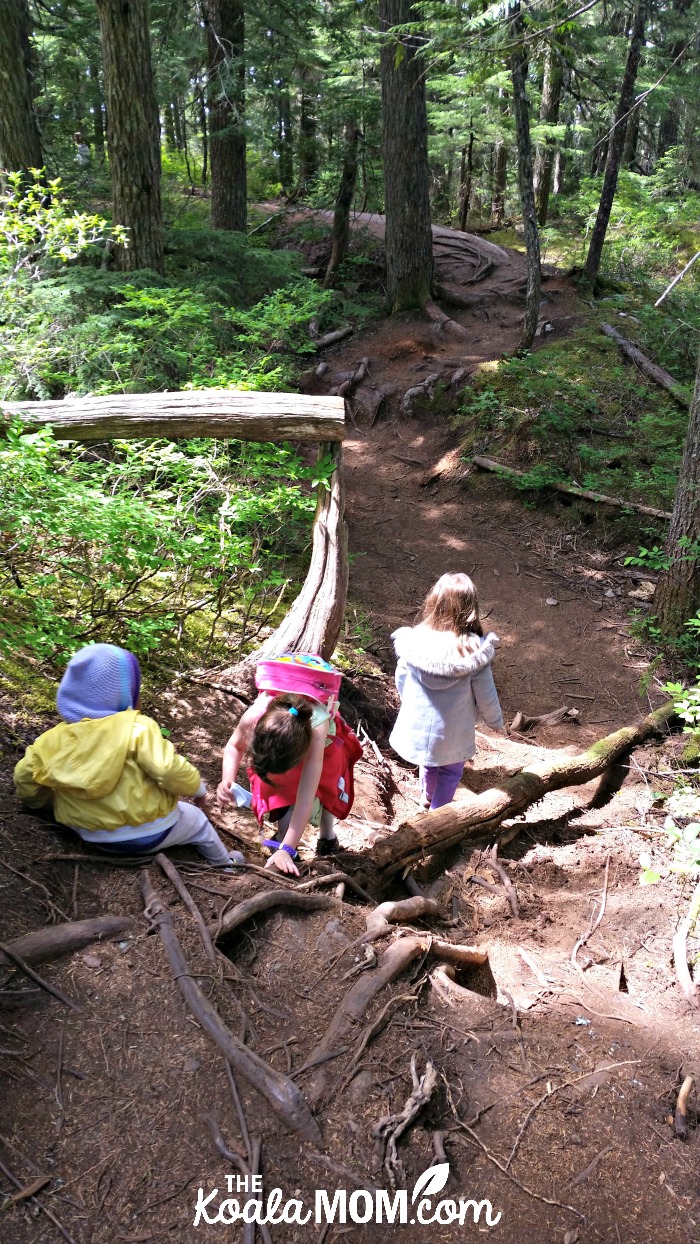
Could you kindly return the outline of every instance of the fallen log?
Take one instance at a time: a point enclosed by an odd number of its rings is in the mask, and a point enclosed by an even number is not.
[[[654,363],[633,343],[623,336],[611,325],[603,323],[600,330],[608,337],[614,340],[623,355],[636,365],[641,372],[655,383],[666,390],[683,409],[688,410],[690,405],[691,397],[690,393],[669,374],[666,370]]]
[[[521,711],[517,712],[510,726],[510,730],[519,733],[524,733],[539,726],[554,726],[568,719],[576,722],[579,716],[579,709],[564,706],[559,709],[551,711],[548,713],[535,716],[528,716]]]
[[[213,925],[208,929],[217,942],[232,932],[254,916],[277,907],[285,907],[298,910],[309,911],[328,909],[337,906],[336,900],[328,896],[302,893],[292,889],[264,890],[243,901],[224,915],[219,926]]]
[[[210,1036],[229,1062],[265,1099],[278,1119],[287,1127],[301,1136],[318,1144],[321,1140],[320,1130],[302,1093],[290,1079],[269,1066],[230,1031],[194,979],[184,955],[170,915],[152,884],[148,871],[141,872],[140,884],[145,906],[144,914],[150,925],[158,931],[174,978],[192,1013],[204,1031]]]
[[[564,494],[571,495],[597,503],[611,506],[616,508],[633,510],[639,513],[666,520],[670,520],[671,516],[669,512],[630,501],[626,501],[557,481],[550,481],[537,486],[554,490]],[[479,456],[475,456],[471,459],[474,464],[482,469],[500,474],[506,478],[522,479],[527,473],[512,467],[508,466],[491,459]]]
[[[549,792],[571,785],[583,784],[599,776],[614,763],[649,736],[663,731],[676,713],[673,703],[669,702],[647,716],[635,726],[625,727],[599,740],[585,751],[575,756],[535,762],[511,776],[503,778],[498,787],[489,789],[461,804],[452,804],[432,812],[423,813],[403,823],[388,837],[377,841],[369,852],[371,860],[388,877],[412,865],[424,855],[448,849],[467,839],[475,842],[493,836],[501,822],[518,814]]]
[[[55,925],[25,934],[7,943],[7,950],[23,959],[25,963],[34,964],[52,961],[62,956],[71,954],[97,941],[114,938],[134,931],[134,922],[131,917],[109,915]],[[11,960],[11,956],[0,955],[0,962],[7,965]]]
[[[24,402],[0,402],[0,427],[18,418],[27,428],[51,426],[58,438],[82,441],[104,441],[115,438],[166,437],[170,439],[200,437],[280,442],[286,440],[297,442],[342,441],[345,433],[345,408],[341,399],[292,393],[270,393],[213,389],[81,397],[59,400]],[[326,338],[316,343],[317,348],[330,343]]]

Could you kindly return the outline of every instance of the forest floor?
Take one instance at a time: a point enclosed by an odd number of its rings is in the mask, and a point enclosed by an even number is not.
[[[652,849],[660,818],[654,797],[680,752],[680,739],[670,737],[641,748],[607,780],[549,795],[520,819],[521,831],[500,855],[519,901],[516,917],[501,886],[494,890],[469,882],[474,872],[493,882],[481,856],[455,853],[443,875],[418,871],[420,884],[434,883],[442,913],[430,932],[487,949],[489,967],[459,978],[473,990],[456,1001],[431,984],[424,962],[379,996],[367,1018],[374,1021],[394,995],[399,1005],[369,1044],[349,1083],[344,1080],[365,1029],[352,1033],[348,1052],[299,1076],[323,1131],[322,1148],[285,1134],[255,1094],[239,1081],[249,1131],[261,1136],[265,1197],[274,1186],[312,1208],[316,1188],[390,1187],[373,1154],[372,1128],[383,1115],[400,1111],[411,1090],[410,1056],[432,1061],[441,1079],[431,1103],[399,1145],[407,1189],[436,1159],[434,1133],[441,1132],[452,1175],[442,1197],[488,1199],[500,1220],[490,1234],[503,1243],[692,1244],[700,1239],[696,1114],[685,1146],[669,1127],[681,1078],[699,1068],[700,1018],[688,1008],[674,976],[671,942],[689,887],[677,877],[640,887],[639,852]],[[369,356],[372,387],[387,391],[381,408],[354,402],[355,427],[345,443],[352,580],[345,636],[350,649],[364,649],[354,682],[376,704],[370,727],[381,746],[358,765],[358,801],[338,837],[355,851],[371,843],[379,825],[395,823],[416,811],[416,774],[387,750],[386,727],[395,704],[390,632],[412,620],[427,590],[443,570],[464,569],[475,576],[487,624],[502,636],[495,674],[506,718],[575,706],[579,719],[523,738],[480,737],[480,751],[465,772],[464,787],[481,790],[555,748],[575,752],[662,701],[654,682],[639,696],[648,661],[629,632],[631,580],[613,520],[601,513],[593,521],[561,498],[532,509],[502,481],[466,466],[441,401],[400,412],[401,394],[429,374],[444,376],[491,361],[516,348],[522,305],[489,290],[481,281],[473,308],[453,312],[471,338],[447,340],[416,316],[380,322],[328,353],[329,373],[306,381],[311,391],[326,392]],[[50,922],[111,912],[133,915],[133,933],[38,969],[84,1008],[78,1015],[13,973],[0,994],[0,1063],[5,1101],[0,1141],[2,1162],[24,1186],[40,1175],[51,1180],[37,1196],[77,1244],[184,1242],[203,1236],[192,1224],[199,1187],[224,1197],[230,1166],[216,1151],[205,1115],[216,1118],[228,1143],[241,1143],[223,1059],[187,1011],[160,945],[143,920],[137,870],[96,861],[66,833],[18,808],[11,786],[12,766],[24,743],[45,725],[5,703],[0,724],[0,861],[5,941]],[[257,917],[227,947],[233,981],[213,975],[192,920],[154,864],[151,877],[171,909],[191,969],[235,1033],[245,1008],[247,1041],[281,1071],[296,1075],[352,981],[367,908],[350,895],[325,911]],[[221,752],[241,705],[221,691],[180,682],[146,705],[214,785]],[[477,1226],[354,1224],[273,1226],[275,1244],[342,1239],[417,1244],[473,1238],[490,1228]],[[229,875],[201,867],[186,849],[173,856],[207,920],[265,885],[259,874]],[[30,1201],[5,1211],[1,1237],[10,1244],[53,1242],[59,1229]],[[545,287],[553,331],[564,334],[585,314],[566,278],[552,272]],[[251,862],[263,863],[251,815],[212,808],[212,819]],[[207,1228],[211,1240],[243,1241],[241,1224]],[[572,964],[573,948],[603,903],[603,920]],[[303,854],[305,874],[317,872],[312,842]]]

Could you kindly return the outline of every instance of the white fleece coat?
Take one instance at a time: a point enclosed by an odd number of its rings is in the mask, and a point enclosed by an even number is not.
[[[406,761],[423,766],[441,766],[464,762],[476,753],[475,726],[478,719],[496,730],[503,727],[503,718],[490,666],[500,639],[492,632],[484,638],[473,635],[468,640],[465,652],[460,650],[458,637],[450,632],[435,631],[423,624],[400,628],[392,636],[398,660],[395,679],[401,699],[401,707],[390,738],[391,747]]]

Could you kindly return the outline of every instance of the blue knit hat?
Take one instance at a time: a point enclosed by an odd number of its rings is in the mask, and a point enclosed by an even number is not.
[[[140,689],[140,668],[137,658],[126,650],[110,644],[99,643],[82,649],[71,658],[60,684],[57,695],[57,707],[62,719],[73,724],[85,718],[102,718],[136,706]]]

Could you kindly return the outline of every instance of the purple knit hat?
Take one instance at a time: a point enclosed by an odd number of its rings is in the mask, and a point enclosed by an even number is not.
[[[56,700],[59,713],[66,722],[74,723],[86,718],[102,718],[135,707],[139,696],[141,675],[138,660],[131,652],[113,645],[100,643],[83,648],[71,658],[60,684]]]

